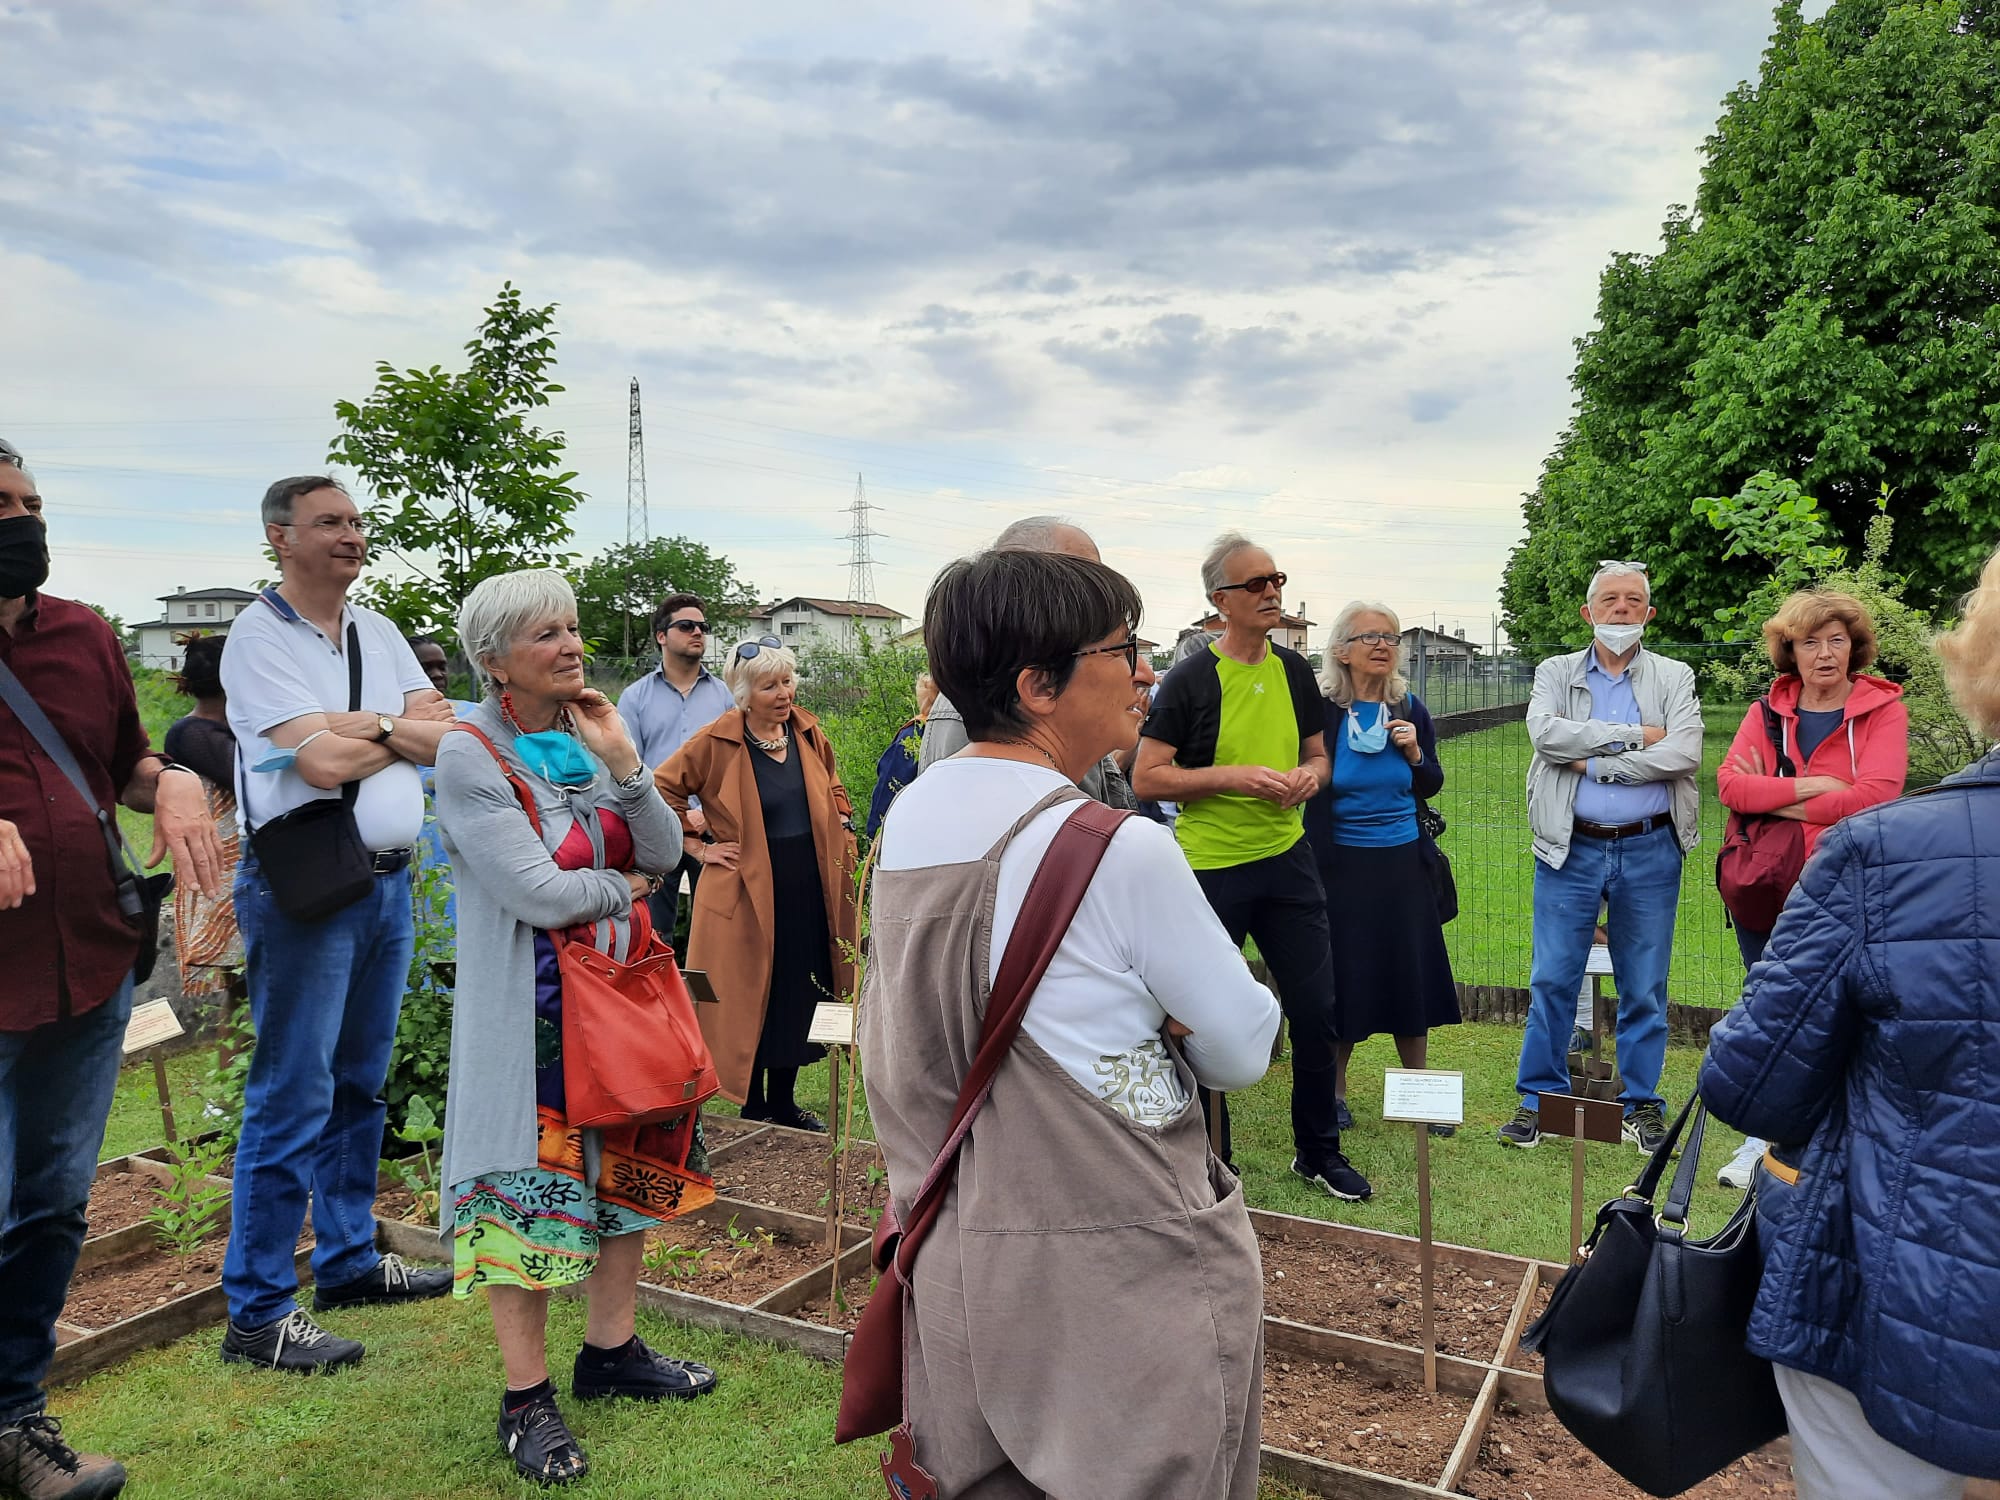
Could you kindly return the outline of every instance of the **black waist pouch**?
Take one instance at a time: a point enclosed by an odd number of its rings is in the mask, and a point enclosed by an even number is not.
[[[351,796],[345,794],[339,799],[317,799],[256,828],[250,835],[253,852],[280,912],[293,920],[309,922],[324,920],[358,901],[374,887],[373,861],[359,834]]]

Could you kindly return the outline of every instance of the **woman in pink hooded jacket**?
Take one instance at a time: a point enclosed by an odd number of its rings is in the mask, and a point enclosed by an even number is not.
[[[1899,685],[1865,672],[1877,653],[1873,620],[1859,600],[1840,592],[1812,590],[1793,593],[1763,627],[1767,654],[1779,673],[1767,694],[1796,776],[1778,775],[1777,758],[1760,704],[1751,705],[1718,772],[1719,799],[1734,812],[1794,818],[1802,822],[1808,858],[1823,831],[1848,815],[1898,797],[1904,789],[1908,762],[1908,715]],[[1725,1185],[1745,1188],[1765,1143],[1752,1137],[1718,1176]],[[1737,925],[1736,932],[1746,971],[1758,961],[1771,934]]]

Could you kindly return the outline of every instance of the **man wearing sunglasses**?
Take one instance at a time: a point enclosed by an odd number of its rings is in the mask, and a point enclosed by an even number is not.
[[[1330,779],[1322,703],[1313,671],[1303,657],[1268,640],[1281,618],[1284,575],[1267,552],[1239,533],[1219,537],[1201,566],[1203,588],[1225,624],[1221,636],[1174,668],[1160,685],[1144,727],[1131,781],[1139,797],[1181,805],[1175,834],[1218,918],[1237,945],[1254,936],[1290,1023],[1293,1058],[1292,1121],[1296,1153],[1291,1169],[1313,1187],[1344,1200],[1365,1200],[1373,1189],[1342,1155],[1337,1114],[1329,922],[1317,866],[1304,838],[1303,807]],[[1230,1152],[1226,1099],[1204,1094],[1220,1118],[1212,1122],[1225,1162]]]
[[[666,595],[654,615],[651,628],[662,659],[660,668],[625,688],[617,707],[643,763],[654,770],[670,759],[696,732],[736,705],[726,685],[702,665],[710,641],[704,601],[689,592]],[[677,937],[682,876],[687,879],[689,911],[702,866],[694,855],[707,827],[698,799],[690,802],[682,864],[649,900],[655,929],[684,952],[684,942]]]
[[[1577,996],[1601,909],[1607,907],[1609,943],[1618,992],[1616,1056],[1624,1084],[1624,1138],[1649,1154],[1665,1136],[1664,1105],[1658,1090],[1667,1037],[1667,986],[1684,855],[1699,841],[1697,775],[1702,753],[1703,726],[1692,667],[1643,650],[1644,627],[1654,614],[1645,564],[1605,559],[1592,578],[1581,614],[1595,636],[1590,648],[1544,660],[1537,671],[1526,720],[1532,751],[1526,786],[1534,857],[1532,998],[1517,1075],[1518,1109],[1497,1134],[1503,1145],[1530,1149],[1539,1142],[1538,1103],[1542,1092],[1569,1092],[1568,1044]]]

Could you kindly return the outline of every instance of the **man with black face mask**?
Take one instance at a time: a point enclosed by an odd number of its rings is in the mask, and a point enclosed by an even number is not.
[[[1683,860],[1698,840],[1698,789],[1703,726],[1692,667],[1643,650],[1644,627],[1654,614],[1645,564],[1613,560],[1600,563],[1580,612],[1595,637],[1589,649],[1549,658],[1537,670],[1526,719],[1532,754],[1527,785],[1535,864],[1531,1004],[1517,1075],[1520,1106],[1498,1133],[1503,1145],[1530,1149],[1539,1142],[1538,1096],[1569,1091],[1567,1052],[1577,996],[1601,909],[1608,906],[1609,943],[1618,991],[1616,1058],[1624,1083],[1624,1138],[1646,1153],[1656,1148],[1666,1131],[1659,1085],[1667,1037],[1667,986]]]
[[[0,989],[0,1310],[0,1495],[46,1500],[116,1494],[125,1481],[121,1465],[73,1451],[46,1410],[42,1384],[55,1348],[54,1326],[86,1231],[86,1205],[119,1067],[141,938],[120,909],[114,869],[96,812],[119,804],[155,815],[151,864],[171,852],[177,877],[217,896],[221,858],[200,777],[150,751],[120,643],[106,622],[88,607],[39,592],[50,571],[47,537],[33,476],[13,459],[0,461],[0,898],[0,950],[8,967]],[[61,743],[52,757],[34,729],[44,718]],[[62,760],[70,760],[90,791],[90,801],[71,784]]]

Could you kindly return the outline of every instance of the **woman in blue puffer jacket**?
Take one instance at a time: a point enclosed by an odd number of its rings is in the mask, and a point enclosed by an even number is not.
[[[1774,1363],[1789,1422],[1801,1500],[1940,1500],[1961,1495],[1967,1474],[2000,1479],[2000,750],[1935,788],[1846,818],[1824,835],[1779,920],[1742,1003],[1713,1030],[1699,1088],[1717,1118],[1790,1147],[1765,1158],[1759,1181],[1765,1270],[1747,1342]],[[2000,737],[2000,552],[1993,554],[1956,630],[1937,644],[1953,692],[1970,721],[1988,736]]]

